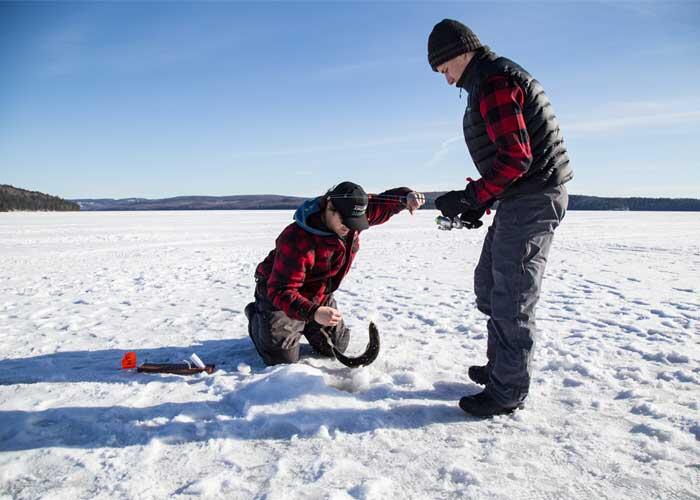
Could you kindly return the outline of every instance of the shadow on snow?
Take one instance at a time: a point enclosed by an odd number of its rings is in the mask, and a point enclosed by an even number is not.
[[[152,375],[120,370],[121,360],[127,350],[114,349],[92,351],[66,351],[26,358],[0,359],[0,385],[32,384],[37,383],[94,382],[124,384],[133,383],[145,384],[153,381]],[[172,362],[176,363],[188,358],[194,351],[205,363],[214,363],[219,368],[235,368],[239,362],[262,365],[250,340],[246,338],[204,341],[189,347],[177,346],[143,349],[134,349],[138,356],[138,364],[145,362]],[[162,376],[158,381],[183,381],[180,376]]]
[[[357,433],[369,432],[379,429],[414,429],[437,423],[465,422],[465,416],[455,403],[465,393],[474,392],[475,386],[457,383],[435,383],[432,390],[409,391],[390,385],[382,385],[354,393],[355,400],[371,403],[382,400],[389,403],[389,408],[306,408],[285,413],[245,415],[245,391],[238,395],[236,389],[218,401],[171,403],[139,408],[122,406],[54,408],[40,411],[0,411],[0,451],[14,451],[58,447],[84,448],[121,447],[147,444],[154,440],[169,444],[204,441],[221,438],[286,440],[295,435],[312,437],[325,425],[330,432]],[[61,352],[33,357],[0,360],[0,385],[92,382],[122,384],[146,384],[150,382],[213,383],[213,377],[196,376],[192,378],[163,374],[156,376],[118,369],[125,350],[109,349],[98,351],[81,351]],[[139,362],[177,362],[195,352],[205,361],[236,375],[237,363],[249,363],[255,372],[266,369],[248,338],[206,341],[189,347],[167,347],[138,350]],[[319,369],[335,377],[350,369],[324,368]],[[293,394],[281,393],[275,402],[294,398]],[[409,400],[427,401],[431,404],[401,403]],[[309,346],[302,346],[305,355],[311,354]]]
[[[419,404],[396,405],[389,408],[318,408],[298,410],[280,414],[258,414],[251,418],[231,416],[238,413],[225,398],[220,401],[210,402],[167,403],[143,408],[117,406],[103,407],[67,407],[36,411],[0,411],[0,419],[4,424],[0,436],[0,451],[14,451],[58,447],[84,448],[119,447],[146,445],[155,440],[168,444],[175,444],[231,438],[244,440],[253,439],[287,440],[295,435],[305,437],[317,434],[321,426],[326,426],[331,433],[338,431],[349,434],[369,432],[379,429],[414,429],[433,424],[466,422],[464,413],[453,403],[423,405]]]

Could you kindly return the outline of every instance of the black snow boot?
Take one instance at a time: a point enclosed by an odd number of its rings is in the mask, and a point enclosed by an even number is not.
[[[487,365],[482,366],[474,365],[469,367],[468,371],[468,375],[471,380],[478,384],[482,385],[486,385],[489,380],[490,371]]]
[[[492,396],[485,391],[474,395],[464,397],[460,399],[459,404],[460,408],[467,413],[479,417],[489,417],[497,415],[509,414],[518,409],[523,409],[525,404],[521,403],[513,407],[506,407],[497,402]]]

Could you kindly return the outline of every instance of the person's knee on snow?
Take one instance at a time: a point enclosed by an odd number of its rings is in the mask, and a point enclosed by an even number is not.
[[[280,311],[269,310],[269,304],[258,300],[246,306],[245,313],[249,320],[249,334],[259,355],[268,366],[285,363],[296,363],[299,359],[300,348],[299,343],[303,322],[290,319]]]

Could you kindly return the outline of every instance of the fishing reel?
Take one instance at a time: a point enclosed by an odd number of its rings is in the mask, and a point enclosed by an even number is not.
[[[477,218],[473,220],[466,220],[462,218],[464,214],[463,215],[452,218],[445,216],[436,216],[436,222],[439,230],[444,230],[448,231],[454,229],[477,229],[483,225],[483,222]]]
[[[439,230],[448,231],[454,229],[464,229],[464,222],[459,216],[452,218],[446,216],[438,215],[435,220]]]

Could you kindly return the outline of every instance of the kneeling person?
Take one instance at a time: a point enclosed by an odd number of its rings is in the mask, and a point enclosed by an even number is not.
[[[371,226],[381,224],[405,208],[412,212],[424,204],[424,196],[405,187],[393,189],[377,195],[367,195],[360,186],[351,182],[342,182],[322,196],[304,202],[296,211],[293,223],[286,227],[276,240],[276,246],[256,269],[255,301],[246,306],[245,311],[249,321],[249,334],[265,364],[295,363],[299,360],[300,342],[302,334],[317,353],[326,356],[334,356],[329,341],[342,353],[348,346],[350,334],[337,307],[333,294],[349,270],[359,248],[360,232]]]

